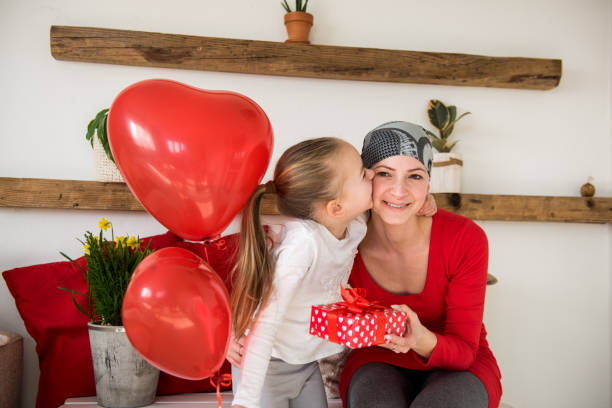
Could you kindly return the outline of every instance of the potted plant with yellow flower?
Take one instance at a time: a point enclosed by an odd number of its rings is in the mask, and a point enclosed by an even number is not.
[[[59,289],[70,292],[75,306],[89,318],[88,325],[98,404],[104,407],[136,407],[151,404],[155,397],[159,375],[159,370],[146,362],[130,344],[122,325],[121,310],[125,293],[132,275],[139,263],[151,252],[149,248],[150,242],[144,247],[139,238],[132,236],[115,236],[112,223],[104,218],[99,222],[100,233],[96,235],[89,231],[84,234],[84,241],[78,240],[84,245],[87,271],[64,253],[59,252],[83,272],[87,291],[83,293],[69,288],[59,287]],[[110,241],[103,234],[110,228],[111,234]],[[77,296],[83,297],[85,302],[77,302]]]

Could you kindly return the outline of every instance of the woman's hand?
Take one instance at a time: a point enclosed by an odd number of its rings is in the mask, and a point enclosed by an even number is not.
[[[437,338],[434,333],[422,325],[416,313],[406,305],[392,305],[391,307],[395,310],[407,313],[406,326],[406,330],[403,336],[399,336],[391,334],[384,336],[388,343],[379,345],[381,347],[386,348],[398,353],[406,353],[412,349],[420,356],[427,359],[433,351],[437,343]]]
[[[235,339],[234,335],[232,333],[230,340],[227,354],[226,358],[232,365],[236,367],[240,367],[243,354],[244,346],[246,338],[245,336],[240,337],[239,339]]]
[[[428,216],[430,217],[434,215],[437,211],[437,205],[434,197],[432,194],[428,194],[426,199],[422,206],[417,213],[418,216]]]

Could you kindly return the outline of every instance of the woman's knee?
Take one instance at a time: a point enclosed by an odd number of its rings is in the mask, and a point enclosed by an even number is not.
[[[349,408],[404,407],[408,406],[420,388],[420,384],[415,384],[414,380],[405,374],[405,370],[383,363],[368,363],[357,370],[352,376],[347,393],[347,405]]]
[[[434,408],[438,407],[451,408],[488,408],[488,393],[482,382],[472,373],[465,371],[456,372],[450,371],[437,371],[429,374],[421,391],[416,397],[410,407],[413,408]]]

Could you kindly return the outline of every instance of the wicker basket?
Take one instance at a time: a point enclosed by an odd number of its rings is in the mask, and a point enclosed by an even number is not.
[[[117,167],[107,156],[102,145],[96,137],[94,137],[94,155],[95,177],[97,181],[110,182],[125,182]]]
[[[0,331],[0,407],[15,408],[19,408],[20,403],[23,363],[23,340],[21,336],[15,333],[4,331]]]

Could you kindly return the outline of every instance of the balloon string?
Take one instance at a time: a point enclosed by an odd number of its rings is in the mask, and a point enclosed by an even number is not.
[[[210,239],[206,239],[200,242],[203,244],[205,257],[206,257],[206,262],[210,264],[209,257],[207,249],[211,244],[215,245],[218,249],[223,250],[227,249],[226,248],[226,244],[225,240],[221,238],[220,233]]]
[[[207,248],[207,246],[205,246],[204,249],[204,253],[206,258],[206,262],[209,264],[210,264]]]
[[[229,387],[231,384],[232,378],[231,374],[227,373],[222,375],[218,370],[213,376],[209,378],[211,385],[216,388],[216,393],[218,405],[218,408],[222,408],[222,401],[220,391],[221,386],[225,387]]]

